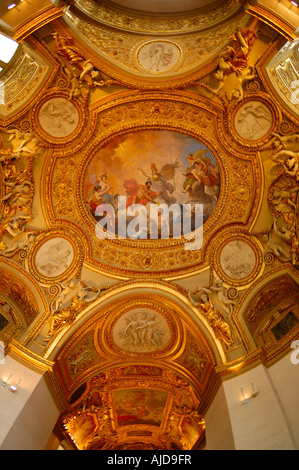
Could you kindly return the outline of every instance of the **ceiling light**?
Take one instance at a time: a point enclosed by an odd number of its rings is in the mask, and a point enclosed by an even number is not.
[[[17,6],[16,5],[14,2],[12,5],[11,3],[8,7],[9,10]]]
[[[294,0],[291,0],[291,2],[294,6],[298,7],[299,5],[298,1]]]
[[[5,36],[0,33],[0,60],[7,64],[9,63],[16,51],[18,47],[18,43],[11,38]]]
[[[12,385],[11,384],[10,389],[12,392],[16,392],[18,387],[18,386],[24,377],[22,376],[19,380],[17,384],[16,385]]]

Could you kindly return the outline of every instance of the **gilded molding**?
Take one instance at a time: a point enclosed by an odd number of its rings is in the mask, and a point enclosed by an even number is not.
[[[65,19],[71,28],[75,44],[79,46],[86,56],[93,56],[93,63],[101,72],[113,77],[126,86],[138,89],[155,89],[179,87],[189,84],[199,78],[198,75],[204,72],[199,67],[206,66],[205,73],[207,75],[211,60],[223,44],[223,38],[227,39],[240,27],[246,27],[251,17],[243,14],[224,25],[219,25],[213,30],[205,30],[187,35],[159,37],[159,41],[167,40],[175,42],[183,52],[183,58],[179,66],[162,74],[158,74],[157,78],[147,71],[139,67],[136,53],[143,45],[152,40],[152,36],[146,33],[134,35],[121,30],[116,46],[113,36],[113,32],[101,25],[92,25],[82,18],[79,19],[70,13]],[[57,23],[57,29],[60,34],[64,35],[66,27],[61,23]]]
[[[294,26],[285,20],[273,10],[268,9],[266,6],[258,4],[254,0],[250,0],[246,7],[246,11],[257,18],[261,20],[276,30],[280,34],[288,40],[292,41],[297,38],[295,31]]]
[[[33,370],[37,370],[43,373],[52,371],[54,363],[51,361],[45,359],[34,353],[15,340],[13,339],[9,346],[9,352],[20,360],[25,361],[26,365],[29,365]]]
[[[106,25],[112,27],[133,32],[140,34],[140,32],[146,33],[163,35],[168,34],[181,34],[211,28],[221,23],[230,19],[244,9],[240,4],[239,0],[231,0],[222,2],[211,10],[207,7],[202,11],[186,14],[182,17],[179,15],[172,17],[159,16],[158,14],[145,16],[137,13],[139,12],[130,12],[123,9],[111,6],[99,1],[91,0],[77,0],[76,5],[69,10],[75,13],[79,10],[98,22]]]

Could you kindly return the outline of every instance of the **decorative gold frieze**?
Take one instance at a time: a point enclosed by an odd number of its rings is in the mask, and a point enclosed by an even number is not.
[[[98,22],[110,26],[137,33],[165,34],[180,34],[210,28],[227,20],[238,12],[242,11],[239,0],[231,0],[223,2],[212,9],[207,8],[203,11],[186,14],[182,17],[180,14],[175,17],[158,15],[159,14],[143,16],[137,13],[127,12],[114,6],[108,5],[106,3],[93,0],[79,0],[75,3],[77,8]],[[76,12],[76,8],[71,8],[70,12]]]

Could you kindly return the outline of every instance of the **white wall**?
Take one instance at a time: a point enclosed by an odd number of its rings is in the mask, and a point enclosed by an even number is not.
[[[299,364],[292,364],[290,357],[291,351],[290,354],[286,355],[281,361],[268,369],[268,373],[278,397],[288,426],[294,442],[295,448],[299,450]]]
[[[5,389],[0,386],[0,450],[44,450],[54,427],[59,416],[59,411],[49,392],[44,379],[42,375],[31,370],[23,366],[11,358],[6,356],[4,365],[0,365],[0,379],[6,379],[13,370],[14,373]],[[10,391],[9,385],[15,384],[23,375],[23,378],[15,394]]]
[[[226,403],[226,399],[223,385],[222,383],[210,407],[205,415],[206,435],[206,450],[234,450],[234,440],[230,420],[229,412]]]
[[[261,364],[240,375],[224,380],[216,396],[205,415],[206,425],[207,450],[233,449],[238,450],[294,450],[299,448],[299,365],[292,365],[289,354],[268,369]],[[249,398],[247,404],[243,404],[242,392],[240,386],[242,386],[244,392]],[[258,392],[257,397],[252,397],[252,385]]]
[[[294,444],[284,414],[277,396],[268,375],[267,369],[261,365],[239,376],[231,379],[224,382],[224,389],[231,422],[236,450],[280,450],[278,449],[290,450],[294,449]],[[247,405],[242,403],[242,394],[239,386],[243,385],[244,393],[250,396],[252,391],[250,380],[252,380],[254,387],[259,392],[256,398],[249,398]]]

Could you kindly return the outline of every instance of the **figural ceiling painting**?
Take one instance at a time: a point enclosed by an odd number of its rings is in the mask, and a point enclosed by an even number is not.
[[[115,408],[116,408],[117,420],[119,426],[137,424],[147,424],[159,426],[161,423],[167,398],[167,392],[156,390],[145,389],[141,390],[138,389],[134,390],[131,389],[127,390],[118,390],[114,392]]]
[[[103,204],[110,204],[115,208],[116,226],[119,219],[119,196],[124,197],[127,211],[127,225],[130,221],[130,214],[128,209],[137,204],[143,205],[147,210],[148,216],[150,205],[155,204],[169,206],[176,203],[181,207],[185,204],[189,204],[193,209],[197,203],[203,205],[203,223],[210,217],[216,206],[220,190],[220,178],[218,165],[215,158],[207,147],[196,139],[179,132],[155,129],[132,132],[113,138],[94,155],[87,167],[84,182],[85,200],[91,214],[98,220],[102,217],[103,213],[99,210]],[[145,235],[136,231],[136,238],[149,238],[149,233]],[[163,238],[158,219],[158,237]],[[170,228],[170,236],[175,234]]]

